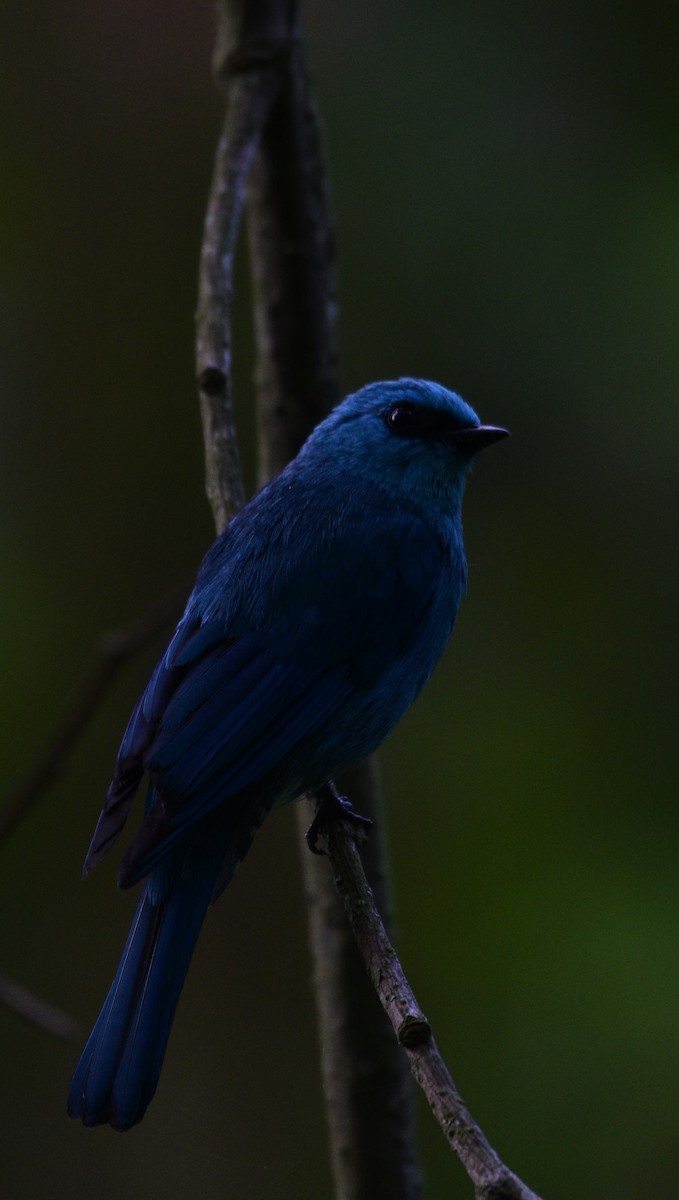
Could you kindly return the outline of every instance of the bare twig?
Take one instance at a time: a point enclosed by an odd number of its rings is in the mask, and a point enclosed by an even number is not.
[[[323,1076],[337,1198],[341,1200],[410,1200],[422,1194],[422,1181],[416,1147],[412,1082],[406,1059],[393,1036],[389,1021],[367,983],[364,966],[326,859],[310,853],[302,835],[309,819],[306,805],[298,805],[301,855],[309,917],[315,991],[321,1038]],[[375,824],[363,849],[375,900],[387,924],[391,919],[391,900],[386,865],[384,827],[374,758],[342,777],[342,791],[351,796],[357,810],[372,817]]]
[[[356,843],[356,828],[346,822],[338,822],[330,827],[327,837],[328,853],[333,869],[337,889],[342,898],[358,946],[373,984],[398,1040],[408,1056],[413,1075],[424,1092],[435,1116],[446,1137],[474,1184],[477,1200],[539,1200],[538,1196],[504,1165],[464,1105],[434,1040],[431,1028],[419,1006],[377,910]]]
[[[188,588],[174,588],[157,600],[128,629],[112,632],[102,637],[94,663],[48,745],[27,776],[5,801],[0,819],[0,848],[4,844],[49,788],[59,780],[66,769],[68,758],[103,702],[121,668],[173,620],[179,617]]]
[[[84,1031],[80,1024],[72,1017],[44,1000],[31,990],[4,974],[0,974],[0,1002],[31,1023],[54,1035],[69,1041],[82,1042]]]
[[[281,5],[264,0],[252,5],[245,0],[233,0],[218,7],[220,20],[214,68],[226,99],[226,111],[222,135],[217,148],[212,183],[206,215],[200,262],[196,344],[196,365],[206,453],[206,489],[218,534],[245,500],[234,422],[231,377],[234,261],[245,196],[247,178],[267,114],[281,83],[279,63],[287,38],[287,23],[281,15]]]
[[[260,475],[263,482],[276,474],[295,456],[313,428],[341,398],[338,375],[338,318],[335,237],[328,191],[320,123],[306,65],[297,8],[293,3],[289,50],[284,66],[284,82],[272,109],[254,158],[246,202],[255,309],[257,401],[260,432]]]

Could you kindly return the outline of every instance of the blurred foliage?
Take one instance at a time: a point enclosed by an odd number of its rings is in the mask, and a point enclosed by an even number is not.
[[[326,126],[340,244],[345,386],[405,373],[440,378],[515,436],[478,463],[465,506],[471,589],[445,662],[382,755],[403,961],[469,1105],[509,1164],[549,1200],[673,1198],[677,1171],[677,817],[675,773],[677,556],[675,544],[679,262],[677,10],[658,0],[485,3],[316,1],[307,12],[310,51]],[[202,446],[193,381],[193,312],[202,217],[221,108],[210,77],[212,6],[156,0],[4,2],[1,17],[3,70],[0,375],[2,386],[0,586],[3,594],[4,782],[10,787],[35,758],[85,669],[100,632],[128,622],[164,589],[192,571],[213,535],[202,483]],[[78,1051],[0,1011],[4,1196],[61,1198],[75,1195],[317,1200],[330,1194],[304,921],[290,814],[270,818],[236,881],[209,919],[181,1004],[158,1095],[142,1126],[124,1137],[67,1124],[64,1095]],[[1,967],[89,1025],[104,998],[134,899],[116,892],[114,861],[83,884],[78,877],[121,729],[157,647],[126,671],[61,781],[3,851]],[[254,477],[250,319],[243,271],[235,374],[250,481]],[[427,1200],[471,1192],[423,1108]]]

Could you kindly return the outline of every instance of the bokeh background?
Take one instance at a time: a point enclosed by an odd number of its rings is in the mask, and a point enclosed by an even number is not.
[[[679,957],[677,950],[676,660],[679,209],[677,10],[660,0],[562,2],[319,0],[307,5],[308,44],[325,122],[340,247],[344,385],[408,373],[434,377],[461,391],[486,420],[509,425],[514,439],[483,456],[468,489],[465,523],[472,581],[453,643],[430,686],[381,754],[402,957],[468,1104],[509,1164],[549,1200],[641,1200],[676,1196]],[[0,17],[2,121],[0,407],[3,783],[9,790],[33,763],[87,668],[101,632],[127,624],[164,590],[192,574],[213,533],[202,481],[202,442],[193,383],[193,315],[202,218],[221,110],[210,76],[213,6],[172,0],[63,0],[59,5],[4,0]],[[293,814],[270,818],[236,880],[209,919],[184,993],[157,1096],[142,1125],[125,1136],[68,1123],[63,1105],[78,1050],[0,1009],[0,1184],[4,1197],[128,1196],[316,1200],[331,1196]],[[111,979],[135,897],[116,892],[114,860],[83,883],[79,871],[127,714],[159,646],[125,670],[59,783],[1,852],[0,967],[90,1027]],[[420,1124],[428,1200],[472,1193],[423,1104]],[[253,481],[251,343],[246,274],[241,275],[235,373],[249,481]]]

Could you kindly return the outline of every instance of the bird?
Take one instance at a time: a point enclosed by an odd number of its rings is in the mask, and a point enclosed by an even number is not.
[[[460,511],[466,478],[476,452],[509,434],[505,428],[484,424],[461,396],[430,380],[403,378],[369,384],[342,400],[312,432],[295,458],[236,514],[205,555],[184,612],[131,715],[121,743],[113,777],[82,869],[85,876],[118,839],[143,776],[148,778],[145,814],[119,868],[119,887],[143,886],[117,972],[71,1081],[67,1112],[89,1127],[107,1123],[120,1132],[138,1124],[155,1092],[177,1004],[206,911],[228,884],[269,810],[310,792],[320,798],[320,811],[336,798],[340,811],[362,820],[336,792],[334,778],[376,750],[422,690],[449,640],[468,581]],[[317,827],[308,836],[315,850]]]

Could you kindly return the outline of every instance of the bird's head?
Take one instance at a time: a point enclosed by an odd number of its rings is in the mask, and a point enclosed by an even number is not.
[[[301,453],[318,462],[321,458],[350,473],[368,477],[386,491],[417,505],[432,504],[451,513],[459,507],[467,474],[474,457],[481,448],[509,435],[506,429],[481,424],[475,411],[457,395],[436,383],[419,379],[403,378],[398,380],[373,383],[347,397],[312,433]]]

